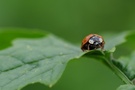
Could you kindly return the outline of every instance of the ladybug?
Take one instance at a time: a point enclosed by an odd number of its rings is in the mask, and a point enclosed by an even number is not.
[[[94,50],[100,48],[102,49],[100,50],[103,50],[105,42],[102,36],[101,36],[97,34],[89,34],[89,35],[85,37],[82,41],[82,43],[81,47],[82,51],[89,50]]]

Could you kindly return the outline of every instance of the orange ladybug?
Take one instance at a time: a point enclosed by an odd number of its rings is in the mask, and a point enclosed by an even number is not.
[[[92,50],[100,48],[103,50],[105,42],[102,36],[101,36],[97,34],[89,34],[89,35],[85,37],[82,41],[81,49],[84,51],[87,50]]]

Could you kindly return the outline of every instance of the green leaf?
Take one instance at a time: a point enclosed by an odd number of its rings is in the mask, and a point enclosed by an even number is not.
[[[75,58],[79,58],[85,54],[85,56],[92,57],[98,60],[106,58],[106,54],[107,54],[114,51],[116,46],[124,42],[125,40],[125,36],[129,34],[127,33],[120,34],[114,38],[110,38],[110,40],[106,41],[105,49],[106,51],[105,52],[98,50],[92,50],[88,52],[82,52],[80,48],[71,44],[70,44],[51,34],[46,33],[41,31],[34,33],[31,31],[24,30],[18,31],[16,31],[20,29],[15,29],[17,30],[8,31],[10,30],[2,31],[0,33],[0,40],[3,44],[0,48],[1,49],[0,54],[0,81],[1,79],[0,86],[0,90],[19,90],[23,87],[29,84],[38,82],[42,83],[51,87],[52,86],[56,83],[61,76],[68,62],[69,61]],[[20,38],[23,37],[26,39],[18,39],[19,37]],[[14,38],[15,39],[12,43],[11,45],[11,42]],[[116,41],[119,38],[120,42]],[[33,39],[28,39],[28,38],[32,38]],[[39,37],[41,38],[36,38]]]
[[[126,37],[131,34],[129,33],[131,32],[122,32],[124,33],[117,34],[110,37],[106,37],[105,40],[106,44],[105,42],[105,50],[110,52],[114,52],[116,48],[116,46],[121,44],[125,42],[126,41]]]
[[[75,58],[79,58],[80,56],[84,54],[79,48],[67,43],[60,39],[55,36],[51,35],[48,35],[43,38],[37,39],[20,39],[16,40],[13,42],[13,46],[7,49],[0,51],[0,81],[1,79],[0,86],[0,90],[13,90],[20,89],[25,86],[31,83],[34,83],[39,82],[50,86],[50,87],[55,84],[62,74],[65,68],[68,61]]]
[[[133,85],[128,84],[126,85],[121,85],[121,86],[116,89],[118,90],[135,90],[135,86]]]
[[[135,52],[133,52],[131,56],[127,57],[120,57],[119,59],[114,61],[115,65],[119,68],[120,68],[122,72],[124,72],[127,77],[131,80],[133,80],[135,77]]]

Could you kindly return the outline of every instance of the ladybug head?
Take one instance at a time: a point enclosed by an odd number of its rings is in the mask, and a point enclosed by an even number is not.
[[[89,40],[88,42],[91,44],[95,45],[96,46],[102,43],[103,41],[103,39],[95,35],[93,35]]]

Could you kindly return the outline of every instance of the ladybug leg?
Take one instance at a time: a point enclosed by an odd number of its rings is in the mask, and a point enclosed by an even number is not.
[[[90,50],[90,44],[88,44],[88,50]]]
[[[94,50],[98,49],[99,48],[94,48]]]
[[[82,51],[84,51],[83,47],[81,47]]]
[[[98,47],[95,47],[94,50],[98,49]]]
[[[104,47],[103,45],[100,45],[101,50],[103,51]]]
[[[105,46],[101,46],[101,50],[103,51],[104,47]]]

